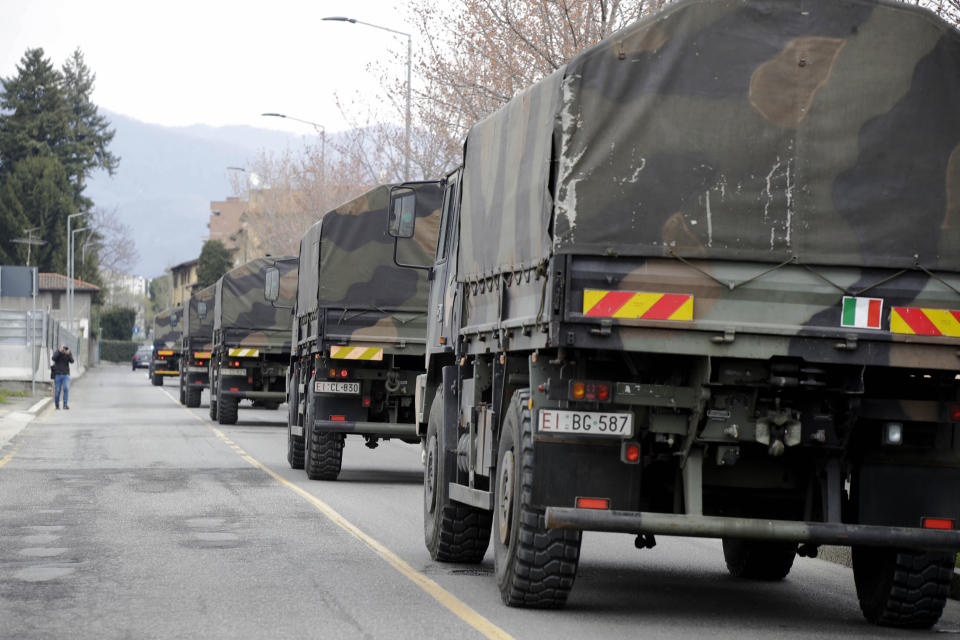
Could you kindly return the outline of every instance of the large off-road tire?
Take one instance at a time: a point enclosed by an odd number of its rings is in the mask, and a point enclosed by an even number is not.
[[[884,548],[854,547],[852,553],[854,579],[861,610],[866,620],[879,625],[904,628],[930,628],[940,619],[949,594],[955,555],[950,553],[901,550]]]
[[[501,433],[496,467],[493,534],[496,578],[503,602],[510,606],[538,608],[558,608],[564,606],[576,576],[582,535],[578,530],[548,530],[545,525],[545,510],[532,504],[535,461],[531,415],[528,406],[529,390],[517,390],[511,399]]]
[[[449,482],[456,477],[456,453],[447,451],[448,447],[443,436],[442,420],[443,414],[443,401],[439,393],[432,405],[429,415],[425,446],[424,499],[424,534],[426,546],[432,558],[440,562],[478,563],[482,561],[489,544],[492,512],[449,500]]]
[[[797,547],[796,543],[724,538],[722,542],[724,557],[729,573],[738,578],[772,581],[782,581],[791,570],[796,555]]]
[[[287,439],[288,443],[287,459],[292,469],[304,469],[304,435],[293,435],[292,426],[300,426],[299,409],[299,382],[298,369],[296,368],[292,371],[289,385]]]
[[[231,425],[236,424],[238,415],[239,398],[232,396],[221,396],[218,399],[218,415],[217,420],[220,425]]]
[[[212,421],[216,421],[218,416],[217,403],[218,391],[218,387],[216,387],[211,383],[210,389],[209,410],[209,416]]]
[[[336,480],[341,470],[343,448],[345,436],[341,433],[314,430],[313,426],[315,413],[315,403],[311,384],[307,391],[307,406],[305,414],[305,434],[307,434],[305,458],[305,468],[308,478],[312,480]]]
[[[195,408],[200,406],[202,392],[201,388],[188,387],[185,391],[185,405],[190,408]]]
[[[186,392],[185,381],[182,375],[179,378],[179,401],[181,405],[186,405]]]
[[[158,374],[153,373],[151,376],[151,384],[154,386],[163,386],[163,376]]]

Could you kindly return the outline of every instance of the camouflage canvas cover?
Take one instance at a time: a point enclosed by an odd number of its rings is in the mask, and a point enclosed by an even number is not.
[[[216,285],[214,284],[198,291],[191,296],[188,303],[187,310],[184,314],[183,333],[184,338],[192,339],[197,342],[202,341],[209,343],[212,339],[215,311]],[[201,319],[198,306],[201,302],[205,304],[206,308],[205,316]]]
[[[960,270],[960,116],[960,34],[929,12],[900,3],[850,0],[680,0],[571,59],[558,86],[553,75],[541,87],[558,93],[553,157],[557,171],[553,205],[553,252],[577,254],[708,258],[823,265]],[[475,247],[461,253],[460,272],[468,277],[524,267],[546,256],[541,243],[525,225],[499,229],[499,249],[488,255]],[[499,201],[510,194],[490,157],[482,175],[465,174],[463,222],[474,234],[474,245],[489,242],[476,232],[500,207],[509,214],[517,208]],[[525,94],[470,132],[466,156],[495,143],[489,136],[528,136],[547,124],[515,115],[522,101],[534,102]],[[466,194],[479,188],[498,197],[479,205]],[[527,183],[541,182],[542,167],[534,166]],[[542,218],[537,209],[518,214]]]
[[[275,347],[290,348],[291,308],[277,308],[283,306],[292,308],[295,297],[297,282],[297,258],[292,256],[258,258],[237,267],[222,276],[215,285],[214,331],[219,332],[225,342],[252,347]],[[265,273],[267,269],[275,265],[280,273],[279,297],[274,306],[264,298]]]
[[[319,271],[302,269],[301,287],[308,292],[317,291],[313,306],[377,310],[402,310],[422,313],[426,311],[429,289],[426,272],[397,266],[393,260],[394,240],[389,234],[387,212],[389,201],[390,185],[382,185],[327,213],[304,237],[312,242],[319,240]],[[398,240],[397,258],[402,264],[432,265],[439,227],[442,190],[433,183],[412,186],[417,190],[415,237]],[[298,306],[298,314],[304,314],[308,308]],[[311,259],[315,259],[316,251],[310,251]],[[314,273],[319,282],[311,281]]]
[[[153,330],[153,338],[155,346],[174,347],[181,338],[182,328],[182,309],[178,308],[167,309],[157,314],[154,319]]]

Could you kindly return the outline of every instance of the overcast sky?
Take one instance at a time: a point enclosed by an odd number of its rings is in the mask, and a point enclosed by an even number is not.
[[[349,128],[334,102],[334,90],[349,100],[357,94],[374,98],[380,90],[376,76],[367,66],[406,48],[405,38],[357,24],[321,21],[324,16],[343,15],[407,32],[400,0],[229,1],[211,0],[141,2],[134,0],[0,0],[0,77],[11,77],[26,48],[41,47],[58,68],[74,48],[80,47],[90,68],[97,74],[94,101],[102,107],[148,122],[176,126],[200,123],[212,125],[243,124],[308,134],[310,126],[259,116],[263,112],[280,112],[325,125],[330,132]]]

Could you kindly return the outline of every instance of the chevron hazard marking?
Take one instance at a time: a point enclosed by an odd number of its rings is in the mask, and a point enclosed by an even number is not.
[[[258,349],[242,348],[229,348],[229,357],[256,357],[260,354]]]
[[[383,357],[383,349],[374,347],[330,346],[330,357],[333,359],[358,360],[382,361]]]
[[[904,307],[893,307],[891,311],[890,324],[891,333],[916,335],[960,337],[960,311],[954,310]]]
[[[693,317],[693,304],[694,296],[689,294],[672,294],[644,292],[615,291],[584,289],[583,314],[588,317],[605,318],[691,321]]]

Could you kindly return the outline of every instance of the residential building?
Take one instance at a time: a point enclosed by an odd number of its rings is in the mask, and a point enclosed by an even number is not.
[[[171,299],[171,306],[175,307],[179,306],[183,306],[190,296],[196,290],[198,281],[198,267],[199,259],[193,259],[174,266],[170,268],[172,284]]]

